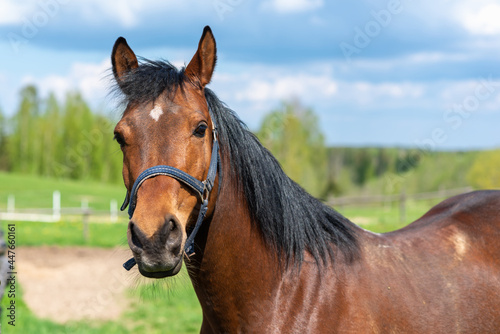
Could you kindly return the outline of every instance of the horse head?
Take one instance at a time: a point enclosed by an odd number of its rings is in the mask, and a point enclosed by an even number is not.
[[[126,108],[114,131],[114,135],[123,153],[123,178],[128,194],[122,210],[130,202],[129,214],[130,218],[127,235],[130,248],[142,275],[157,278],[175,275],[179,272],[185,252],[185,246],[189,231],[193,229],[197,215],[205,200],[209,210],[214,206],[208,203],[209,190],[206,182],[198,181],[207,179],[213,155],[212,149],[216,141],[214,122],[211,118],[204,92],[205,86],[210,82],[216,62],[216,43],[210,28],[206,27],[200,40],[197,51],[187,66],[179,71],[167,62],[150,62],[140,63],[125,39],[120,37],[115,43],[112,53],[112,68],[118,89],[124,97]],[[159,173],[144,177],[144,172],[159,169]],[[215,201],[215,194],[209,198],[211,204]]]

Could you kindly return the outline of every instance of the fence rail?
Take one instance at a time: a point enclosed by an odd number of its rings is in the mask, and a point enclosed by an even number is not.
[[[98,217],[102,220],[109,216],[109,221],[116,222],[119,214],[118,207],[116,200],[110,201],[110,210],[96,210],[89,208],[87,202],[82,202],[82,207],[61,207],[61,197],[59,191],[54,191],[53,196],[53,208],[31,208],[15,209],[15,200],[13,196],[9,196],[7,208],[7,212],[0,211],[0,220],[15,221],[59,222],[62,216],[75,218],[87,224],[92,217]],[[355,206],[363,206],[375,204],[386,204],[399,203],[400,221],[403,222],[406,220],[406,208],[408,200],[429,200],[445,198],[471,191],[470,187],[442,190],[434,192],[428,192],[412,194],[406,194],[404,191],[398,194],[367,196],[355,196],[335,197],[328,199],[327,204],[334,207]]]
[[[357,196],[335,197],[331,198],[326,202],[330,206],[340,208],[346,206],[364,206],[374,204],[386,204],[399,203],[399,219],[402,224],[406,221],[406,209],[408,200],[430,200],[447,198],[474,190],[470,187],[463,187],[465,188],[445,189],[434,192],[429,192],[410,194],[406,194],[404,190],[398,194],[367,196]]]
[[[404,192],[397,194],[368,196],[355,196],[335,197],[328,199],[327,204],[333,206],[363,205],[370,204],[397,202],[401,201],[401,198],[417,200],[428,200],[449,197],[471,191],[472,187],[463,187],[465,188],[450,189],[433,192],[428,192],[412,194],[407,194]]]
[[[29,208],[15,209],[15,199],[13,195],[8,196],[7,210],[3,212],[0,210],[0,220],[11,221],[24,221],[51,222],[56,222],[61,221],[62,216],[82,221],[84,224],[88,223],[91,217],[97,217],[101,220],[109,218],[109,222],[117,222],[119,213],[117,202],[116,200],[110,200],[110,210],[96,210],[88,207],[88,202],[84,200],[82,203],[81,207],[61,207],[61,195],[59,191],[53,191],[53,203],[52,208]]]

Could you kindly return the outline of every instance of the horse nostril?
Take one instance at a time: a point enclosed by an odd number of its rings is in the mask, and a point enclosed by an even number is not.
[[[171,216],[165,218],[165,223],[166,231],[169,231],[164,234],[164,241],[166,246],[170,248],[172,252],[177,253],[182,242],[182,232],[180,224],[175,217]]]
[[[129,225],[130,237],[129,241],[129,245],[133,251],[137,253],[141,253],[143,249],[143,244],[140,239],[143,233],[138,228],[133,222],[130,222]]]

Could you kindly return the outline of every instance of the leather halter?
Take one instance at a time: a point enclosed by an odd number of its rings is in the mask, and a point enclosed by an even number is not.
[[[219,150],[217,128],[212,114],[209,109],[209,112],[212,122],[213,143],[210,164],[208,171],[206,181],[200,181],[194,177],[183,171],[174,167],[163,165],[158,165],[147,169],[142,172],[135,181],[130,194],[128,192],[124,201],[121,207],[121,212],[129,205],[128,213],[131,220],[136,206],[137,196],[137,191],[144,181],[150,178],[160,175],[169,176],[185,184],[195,191],[201,200],[201,205],[197,220],[195,225],[188,237],[185,244],[184,252],[189,258],[194,252],[194,239],[205,217],[208,207],[208,199],[213,188],[215,179],[217,174],[219,158]],[[123,264],[125,269],[130,270],[136,263],[135,257],[133,257]]]

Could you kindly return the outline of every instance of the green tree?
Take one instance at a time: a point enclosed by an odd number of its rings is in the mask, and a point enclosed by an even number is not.
[[[299,102],[285,102],[277,109],[268,114],[264,119],[257,135],[261,141],[276,157],[289,177],[298,183],[314,196],[323,196],[327,185],[326,179],[327,175],[327,153],[324,141],[324,137],[319,128],[318,119],[312,110],[301,106]]]
[[[112,136],[114,125],[109,118],[99,114],[97,114],[94,119],[93,126],[90,133],[85,135],[93,145],[91,165],[92,175],[93,178],[105,182],[121,182],[122,178],[121,173],[122,161],[122,154],[116,142],[112,140]]]
[[[45,109],[41,117],[39,122],[40,140],[40,144],[43,148],[43,153],[40,157],[39,169],[38,174],[45,176],[54,176],[54,161],[57,161],[58,157],[58,150],[60,147],[61,136],[63,131],[61,121],[61,109],[58,100],[52,92],[45,102]]]
[[[354,180],[357,185],[363,186],[374,174],[374,168],[372,155],[369,150],[370,149],[365,148],[358,151],[356,158],[354,173]]]
[[[74,179],[86,179],[91,177],[91,155],[94,148],[92,143],[87,136],[91,131],[93,124],[93,115],[89,107],[79,92],[71,92],[67,94],[64,109],[64,115],[62,121],[63,132],[61,136],[62,140],[59,149],[63,155],[59,161],[59,176],[68,177]]]
[[[378,151],[376,161],[375,171],[375,176],[379,177],[381,176],[389,170],[390,162],[391,160],[386,148],[378,148]]]
[[[45,101],[39,98],[37,90],[35,86],[27,86],[20,91],[20,103],[17,111],[11,120],[7,120],[0,111],[0,169],[17,172],[64,178],[83,179],[92,179],[107,182],[118,182],[122,179],[120,171],[122,162],[119,148],[112,139],[113,122],[108,118],[92,111],[79,92],[69,92],[63,104],[58,101],[55,95],[51,93]],[[5,127],[8,121],[9,127]]]
[[[6,123],[6,119],[3,114],[2,109],[0,109],[0,170],[7,170],[8,168],[8,162],[7,143]]]
[[[18,172],[33,173],[37,171],[38,167],[38,158],[41,154],[38,140],[39,132],[37,126],[39,111],[39,101],[36,86],[29,85],[21,90],[21,102],[17,111],[12,120],[13,133],[9,137],[7,149],[9,157],[11,170]]]
[[[486,189],[500,188],[500,150],[491,150],[482,152],[478,155],[470,169],[467,175],[467,179],[469,183],[473,186],[477,188]]]

